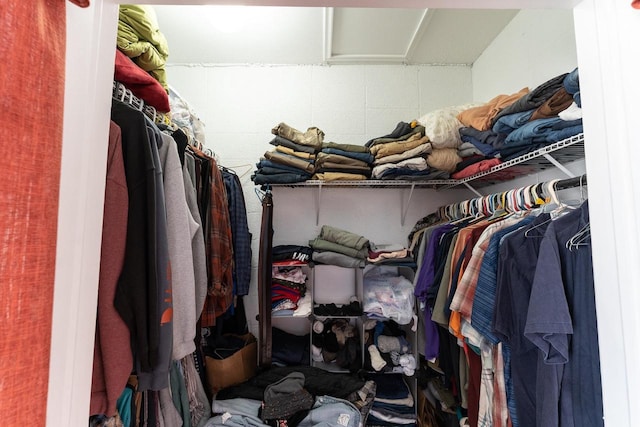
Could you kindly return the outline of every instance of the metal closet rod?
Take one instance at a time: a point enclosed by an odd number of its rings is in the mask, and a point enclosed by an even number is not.
[[[443,206],[438,209],[438,213],[441,218],[454,219],[459,219],[478,212],[493,213],[497,209],[506,209],[509,211],[514,211],[527,210],[533,207],[525,204],[523,196],[516,198],[515,194],[525,194],[522,192],[531,192],[534,187],[536,188],[535,192],[541,197],[541,192],[551,184],[554,192],[561,190],[587,185],[587,174],[562,180],[557,180],[540,183],[491,194]],[[552,195],[546,194],[547,198]]]
[[[113,83],[112,94],[112,98],[116,99],[124,103],[127,103],[145,114],[156,124],[164,124],[168,126],[173,125],[168,114],[157,111],[155,107],[147,104],[140,98],[133,94],[133,92],[122,83],[114,80]]]
[[[578,187],[587,184],[587,175],[583,173],[583,175],[558,181],[554,186],[556,190],[561,190]]]

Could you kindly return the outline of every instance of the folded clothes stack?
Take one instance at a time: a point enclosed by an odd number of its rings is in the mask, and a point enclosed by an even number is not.
[[[323,225],[319,235],[314,239],[309,242],[309,246],[314,250],[312,258],[315,263],[336,265],[344,267],[359,267],[364,265],[364,261],[368,255],[370,243],[369,240],[362,236],[351,232],[327,225]]]
[[[321,152],[317,154],[316,161],[316,172],[313,177],[313,179],[329,181],[344,180],[364,180],[371,177],[371,168],[374,158],[370,152],[368,147],[350,144],[343,144],[331,142],[323,142]]]
[[[284,123],[280,123],[270,131],[276,136],[269,142],[276,147],[271,151],[265,152],[264,156],[257,164],[257,169],[251,178],[256,185],[273,184],[281,184],[301,182],[311,178],[315,170],[316,155],[322,147],[324,132],[316,127],[311,127],[302,132]]]
[[[410,427],[417,426],[417,423],[414,406],[414,400],[409,388],[401,374],[380,374],[372,373],[367,375],[367,380],[373,380],[376,384],[376,395],[368,416],[366,426],[385,426],[394,427],[403,426]]]
[[[372,179],[395,180],[400,179],[404,180],[429,179],[430,171],[425,158],[433,149],[428,137],[425,133],[425,128],[415,121],[409,123],[400,121],[390,134],[369,140],[366,144],[375,158],[373,164]]]
[[[480,152],[464,162],[458,164],[452,178],[461,179],[489,169],[497,164],[516,158],[561,140],[569,138],[583,132],[579,79],[579,73],[577,67],[573,72],[561,74],[550,79],[530,91],[526,88],[511,95],[500,95],[485,104],[462,111],[457,117],[463,125],[459,130],[462,143],[470,144]]]
[[[403,266],[413,268],[417,267],[415,261],[409,250],[404,245],[398,244],[390,244],[388,245],[371,245],[367,259],[368,263],[379,265],[386,265]]]
[[[272,314],[280,313],[280,315],[306,315],[310,313],[310,296],[308,296],[306,283],[307,277],[301,266],[273,266],[272,269],[271,293],[272,297]],[[304,310],[304,314],[299,313]]]

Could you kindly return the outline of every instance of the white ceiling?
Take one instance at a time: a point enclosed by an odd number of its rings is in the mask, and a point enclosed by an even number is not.
[[[154,6],[162,32],[168,40],[170,51],[169,64],[298,64],[367,63],[442,64],[472,64],[515,15],[518,10],[492,9],[476,10],[462,9],[337,8],[325,7],[229,6],[159,6]]]

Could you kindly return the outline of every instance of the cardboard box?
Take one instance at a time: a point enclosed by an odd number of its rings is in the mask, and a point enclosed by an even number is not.
[[[242,336],[246,343],[244,347],[225,359],[215,359],[208,356],[205,357],[205,364],[208,382],[211,390],[214,394],[224,388],[241,383],[255,376],[257,368],[257,344],[255,336],[249,333]]]

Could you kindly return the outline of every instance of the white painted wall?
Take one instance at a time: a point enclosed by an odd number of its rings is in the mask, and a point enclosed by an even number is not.
[[[524,87],[534,88],[538,85],[555,76],[573,70],[577,65],[577,59],[573,15],[571,10],[536,9],[520,11],[476,61],[473,65],[472,77],[473,83],[473,99],[477,102],[485,102],[497,95],[517,92]]]
[[[251,331],[257,335],[257,285],[258,241],[260,232],[261,206],[250,177],[256,163],[265,152],[274,148],[267,143],[272,139],[271,128],[282,121],[301,130],[314,125],[325,131],[325,141],[363,145],[369,139],[390,133],[399,121],[409,121],[437,108],[471,101],[471,68],[462,66],[444,67],[388,65],[382,66],[345,65],[331,66],[210,66],[173,65],[167,68],[169,82],[192,107],[205,123],[206,145],[215,152],[224,166],[234,168],[241,177],[247,206],[249,227],[253,237],[253,266],[251,292],[245,303]],[[363,189],[323,188],[319,223],[316,227],[316,188],[276,188],[274,192],[274,244],[306,244],[317,235],[321,225],[328,224],[361,234],[377,243],[406,243],[407,235],[416,221],[441,205],[469,197],[471,193],[465,190],[443,193],[422,189],[414,190],[403,227],[401,223],[402,210],[409,198],[409,189]]]

